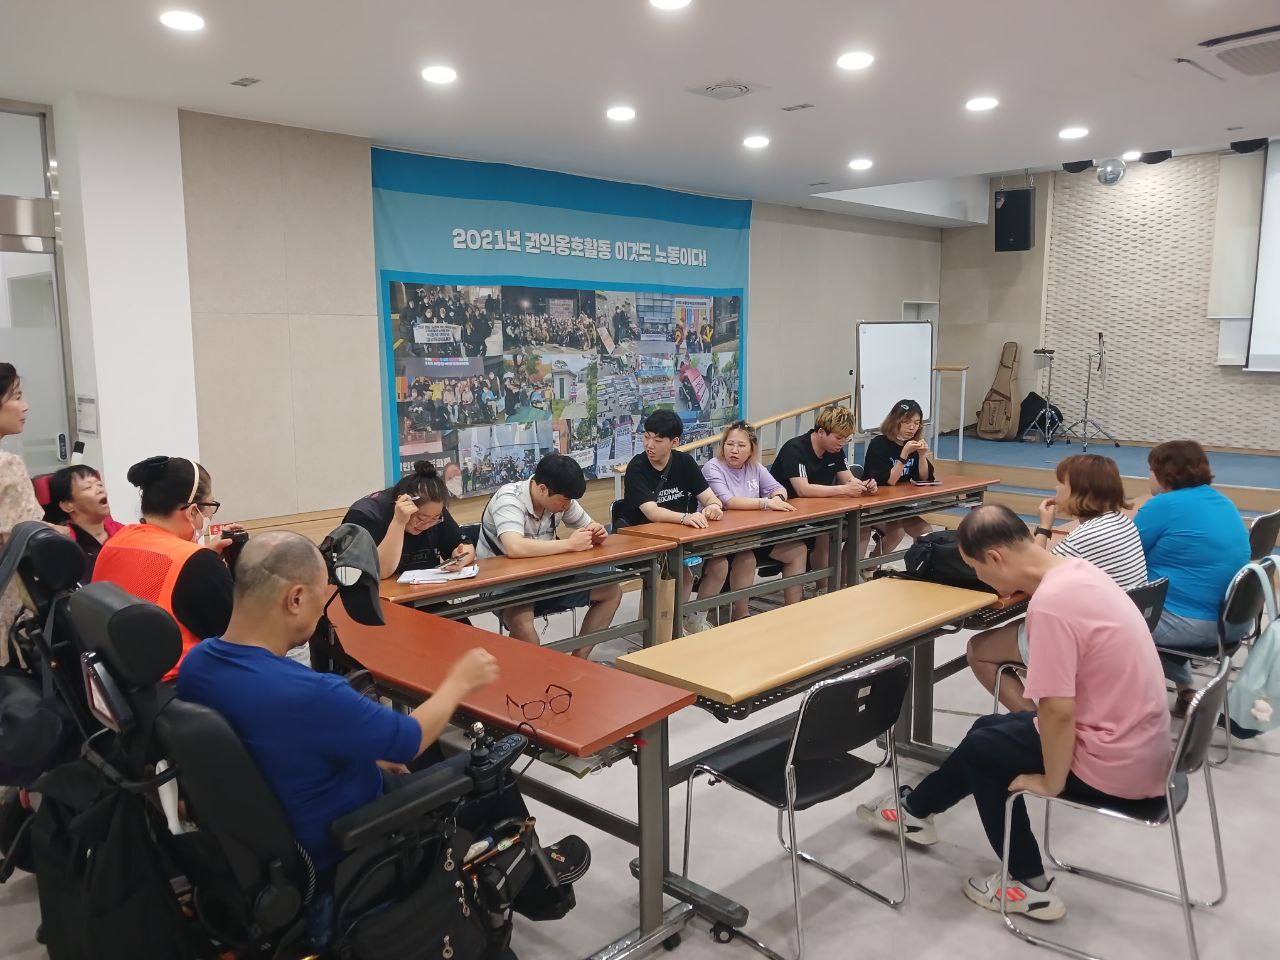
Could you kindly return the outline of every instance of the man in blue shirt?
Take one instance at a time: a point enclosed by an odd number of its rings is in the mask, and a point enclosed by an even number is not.
[[[436,740],[465,696],[498,678],[497,661],[486,651],[476,647],[458,659],[435,694],[410,714],[399,714],[356,692],[341,676],[314,672],[285,655],[310,640],[330,592],[323,560],[315,545],[298,534],[277,532],[256,536],[245,547],[237,564],[233,614],[224,636],[203,640],[183,661],[177,683],[178,697],[218,711],[237,733],[280,802],[296,836],[321,872],[336,865],[341,855],[328,834],[330,821],[378,798],[384,791],[384,774],[408,773],[406,765]]]

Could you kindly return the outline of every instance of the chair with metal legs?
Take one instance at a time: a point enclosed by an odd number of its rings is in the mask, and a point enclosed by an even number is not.
[[[1222,660],[1215,675],[1189,705],[1186,719],[1175,747],[1163,797],[1131,801],[1096,802],[1072,796],[1069,792],[1045,800],[1044,852],[1058,869],[1179,904],[1182,909],[1190,957],[1195,960],[1199,957],[1191,908],[1216,907],[1226,899],[1227,885],[1217,811],[1208,756],[1218,718],[1225,705],[1230,660]],[[1147,827],[1169,826],[1178,883],[1177,893],[1100,872],[1061,860],[1050,850],[1050,813],[1055,803]],[[1203,771],[1218,873],[1219,893],[1213,900],[1195,900],[1190,897],[1178,818],[1189,796],[1188,776]],[[1030,933],[1015,924],[1007,910],[1007,902],[1001,898],[1001,916],[1006,927],[1021,940],[1082,960],[1100,960],[1097,955]],[[1004,819],[1000,889],[1007,887],[1012,811],[1017,798],[1035,794],[1019,790],[1008,797]]]
[[[1181,649],[1156,646],[1160,653],[1185,659],[1194,667],[1228,665],[1240,647],[1259,636],[1265,605],[1265,595],[1256,568],[1271,576],[1275,576],[1276,564],[1274,558],[1267,556],[1260,561],[1257,568],[1247,564],[1234,576],[1227,589],[1218,622],[1216,652],[1198,654]],[[1212,766],[1220,766],[1231,758],[1230,718],[1227,704],[1224,698],[1222,709],[1225,747],[1223,759],[1209,761]]]
[[[1145,619],[1149,631],[1153,632],[1161,617],[1168,589],[1168,578],[1164,577],[1157,580],[1127,589],[1126,593],[1137,606]],[[994,684],[992,713],[998,713],[1000,705],[999,695],[1002,679],[1005,673],[1025,674],[1025,664],[1013,662],[999,664]]]
[[[902,895],[894,899],[857,881],[797,847],[795,813],[846,794],[871,778],[878,766],[887,763],[892,772],[894,797],[900,794],[894,731],[910,681],[910,664],[901,657],[886,663],[814,685],[806,694],[792,723],[764,729],[759,735],[733,743],[703,758],[690,775],[687,787],[683,876],[689,872],[693,785],[698,774],[706,775],[713,785],[721,781],[774,807],[778,813],[778,840],[790,856],[798,946],[796,960],[803,957],[804,943],[799,864],[803,861],[888,906],[897,908],[907,901],[909,890],[904,831],[900,813],[897,821],[902,880]],[[784,960],[783,956],[742,931],[717,923],[711,933],[719,943],[739,939],[773,960]],[[888,743],[885,762],[875,763],[853,756],[851,752],[884,735]],[[788,837],[781,832],[785,816]]]
[[[1249,539],[1251,551],[1251,561],[1257,562],[1271,555],[1280,537],[1280,509],[1271,513],[1255,518],[1250,527]]]

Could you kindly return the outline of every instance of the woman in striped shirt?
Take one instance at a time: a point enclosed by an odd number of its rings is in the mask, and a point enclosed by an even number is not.
[[[1056,555],[1082,558],[1101,569],[1126,590],[1147,583],[1147,567],[1139,532],[1127,512],[1133,505],[1127,500],[1117,465],[1109,458],[1094,454],[1078,454],[1063,459],[1056,467],[1056,494],[1039,505],[1039,525],[1034,533],[1037,544]],[[1029,653],[1025,622],[1021,619],[975,635],[968,644],[968,663],[985,690],[992,690],[1001,663],[1026,663]],[[999,701],[1012,711],[1036,710],[1035,704],[1024,697],[1020,678],[1007,672],[1002,678]],[[1052,527],[1058,515],[1072,516],[1077,523],[1056,545]]]

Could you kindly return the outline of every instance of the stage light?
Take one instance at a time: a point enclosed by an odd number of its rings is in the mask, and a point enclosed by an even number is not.
[[[1267,146],[1268,140],[1264,138],[1248,140],[1238,141],[1230,143],[1230,148],[1235,152],[1241,154],[1245,154],[1254,152]]]
[[[1154,164],[1164,162],[1172,157],[1172,150],[1162,150],[1160,151],[1151,151],[1142,153],[1140,159],[1143,163]]]
[[[1081,160],[1083,161],[1064,162],[1062,165],[1064,172],[1075,174],[1090,169],[1093,165],[1093,160]]]

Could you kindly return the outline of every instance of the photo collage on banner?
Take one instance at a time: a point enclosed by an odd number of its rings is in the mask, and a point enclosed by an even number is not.
[[[604,477],[642,451],[643,418],[658,408],[674,409],[683,418],[686,442],[717,434],[738,415],[740,297],[521,286],[459,286],[394,280],[385,291],[391,314],[400,469],[405,474],[416,460],[431,459],[447,478],[459,477],[463,496],[484,495],[506,482],[529,476],[539,457],[553,450],[575,458],[589,478]]]

